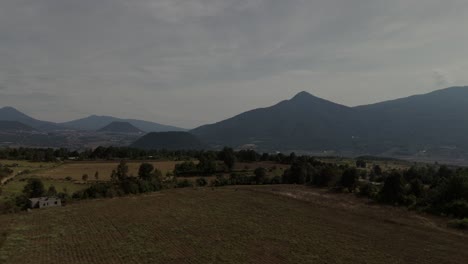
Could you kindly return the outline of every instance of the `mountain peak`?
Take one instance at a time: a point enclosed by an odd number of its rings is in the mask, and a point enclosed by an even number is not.
[[[292,100],[302,99],[311,98],[316,98],[316,97],[309,93],[305,91],[302,91],[300,92],[293,97]]]
[[[141,133],[144,131],[142,131],[136,127],[131,124],[127,122],[117,121],[115,121],[97,131],[106,132],[126,133]]]
[[[6,107],[0,108],[0,110],[11,112],[14,112],[19,113],[20,111],[13,107],[9,106],[4,106]]]

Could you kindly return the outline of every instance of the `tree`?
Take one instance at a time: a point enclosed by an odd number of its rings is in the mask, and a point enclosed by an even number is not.
[[[123,160],[122,160],[117,167],[116,170],[113,170],[111,177],[114,180],[123,181],[128,178],[128,173],[129,169],[127,163]]]
[[[412,179],[410,183],[409,194],[411,194],[418,198],[422,196],[424,192],[424,186],[420,179]]]
[[[197,166],[197,168],[201,174],[206,175],[210,175],[215,173],[217,169],[216,162],[212,157],[206,156],[205,157],[204,155],[200,157],[199,162]]]
[[[222,151],[219,153],[219,157],[225,164],[229,171],[233,171],[232,170],[234,167],[236,161],[236,157],[233,149],[232,148],[224,147]]]
[[[29,198],[35,198],[39,197],[44,196],[45,190],[43,183],[40,179],[38,179],[32,178],[34,179],[29,179],[23,190],[23,194]]]
[[[380,196],[380,200],[385,203],[393,204],[398,203],[402,203],[404,199],[404,187],[405,189],[404,179],[402,175],[397,171],[392,171],[390,175],[385,179],[384,184],[379,194]]]
[[[381,167],[379,165],[375,165],[373,168],[373,173],[378,176],[381,176],[383,172]]]
[[[313,179],[312,183],[318,186],[322,187],[326,187],[330,185],[332,181],[333,181],[338,178],[341,173],[337,168],[335,168],[328,166],[324,166],[326,167],[321,168],[319,172],[313,177]]]
[[[154,166],[152,164],[148,163],[142,163],[139,168],[138,175],[140,179],[144,180],[148,180],[150,179],[152,174],[154,170]]]
[[[255,180],[257,184],[261,184],[264,183],[265,179],[266,179],[267,173],[266,169],[262,167],[258,167],[260,168],[255,169],[254,173],[255,175]]]
[[[196,185],[202,187],[206,186],[208,183],[205,178],[201,177],[196,180]]]
[[[361,168],[365,168],[367,167],[367,163],[363,160],[357,160],[356,163],[356,167]]]
[[[348,168],[350,169],[346,169],[343,173],[340,181],[340,185],[345,188],[346,188],[351,192],[355,189],[358,179],[358,172],[356,168]]]
[[[82,176],[82,180],[85,182],[87,182],[88,178],[89,178],[88,174],[83,174]]]

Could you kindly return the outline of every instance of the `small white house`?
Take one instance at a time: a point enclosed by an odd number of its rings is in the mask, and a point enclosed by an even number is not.
[[[55,207],[62,206],[61,199],[54,197],[40,197],[38,198],[33,198],[29,199],[30,203],[30,208],[34,209],[37,208],[42,209],[40,208]]]

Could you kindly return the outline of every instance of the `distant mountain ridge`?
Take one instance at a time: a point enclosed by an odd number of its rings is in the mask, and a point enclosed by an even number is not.
[[[108,116],[102,116],[92,115],[88,117],[67,122],[57,123],[35,119],[23,113],[12,107],[4,107],[0,109],[0,121],[16,121],[42,131],[48,131],[67,130],[71,129],[78,130],[85,130],[96,131],[114,122],[127,122],[145,132],[179,131],[186,131],[185,129],[142,120],[132,119],[124,119]]]
[[[207,148],[197,137],[187,132],[154,132],[147,134],[136,141],[131,145],[131,147],[143,149],[155,149],[178,150],[195,150]]]
[[[101,132],[105,132],[120,133],[143,133],[143,131],[137,128],[131,124],[127,122],[119,122],[115,121],[97,131]]]
[[[379,154],[391,156],[408,155],[436,155],[450,151],[450,155],[468,157],[468,87],[453,87],[429,93],[375,104],[353,107],[343,106],[314,96],[306,92],[301,92],[289,100],[283,101],[271,107],[255,109],[214,124],[202,126],[189,131],[212,146],[228,145],[234,147],[253,143],[263,150],[296,150],[316,152],[362,154]]]
[[[40,130],[47,131],[60,130],[64,129],[64,128],[55,123],[51,122],[44,121],[38,120],[26,115],[23,113],[12,107],[2,107],[4,108],[0,108],[0,121],[16,121],[34,128]]]
[[[146,121],[134,119],[124,119],[108,116],[103,116],[91,115],[91,116],[84,118],[67,122],[61,123],[62,126],[69,127],[74,129],[83,130],[91,130],[93,131],[98,130],[114,122],[126,122],[145,132],[153,132],[176,131],[185,131],[185,129],[177,127],[165,125],[157,123]]]
[[[30,132],[35,130],[35,129],[29,126],[24,124],[17,121],[4,121],[0,120],[0,132],[2,131],[4,132],[9,131],[7,132],[16,131],[25,131]]]
[[[181,134],[157,134],[151,133],[134,143],[143,148],[186,148],[184,144],[196,146],[203,145],[203,148],[219,148],[225,146],[239,148],[247,146],[254,147],[260,151],[304,152],[314,154],[347,156],[367,155],[397,157],[408,157],[422,159],[435,157],[447,160],[463,160],[468,164],[468,87],[452,87],[428,93],[374,104],[352,107],[341,105],[322,99],[305,92],[299,93],[289,100],[285,100],[270,107],[251,110],[217,123],[202,126]],[[69,138],[73,143],[72,147],[81,147],[90,137],[100,143],[110,139],[103,133],[97,137],[93,133],[114,122],[125,122],[127,127],[133,127],[146,132],[157,131],[161,129],[168,131],[183,129],[140,120],[118,118],[106,116],[94,116],[59,124],[35,119],[26,115],[11,107],[0,108],[0,120],[5,128],[25,129],[30,128],[48,133],[35,133],[37,140],[21,136],[22,145],[47,146],[56,146],[59,139],[67,143]],[[3,142],[15,142],[12,133],[4,133]],[[67,129],[88,130],[68,132]],[[123,143],[116,141],[108,141],[112,144]],[[67,146],[64,142],[60,147]]]

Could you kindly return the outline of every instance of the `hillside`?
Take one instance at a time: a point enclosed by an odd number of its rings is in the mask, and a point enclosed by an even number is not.
[[[468,132],[468,87],[454,87],[422,95],[417,95],[405,98],[370,105],[360,106],[355,108],[360,117],[366,124],[363,123],[360,138],[367,144],[376,144],[376,141],[387,141],[410,146],[418,146],[431,145],[445,147],[455,147],[468,150],[468,140],[467,136]]]
[[[34,128],[31,127],[16,121],[4,121],[0,120],[0,132],[6,132],[25,131],[30,132],[34,131]]]
[[[184,129],[172,126],[169,126],[157,123],[146,121],[134,119],[124,119],[108,116],[103,116],[91,115],[91,116],[84,118],[68,122],[62,123],[61,125],[75,129],[84,130],[94,131],[99,129],[114,122],[126,122],[145,132],[153,132],[176,131],[184,131]]]
[[[185,150],[200,149],[204,148],[204,145],[198,138],[191,134],[186,132],[152,132],[142,137],[133,143],[131,146],[132,147],[144,149],[156,149],[179,150]]]
[[[143,133],[143,131],[142,131],[131,124],[127,122],[113,122],[98,130],[98,132],[102,132],[121,133]]]
[[[24,124],[39,130],[50,131],[59,130],[63,130],[64,128],[57,124],[52,122],[43,121],[35,119],[23,113],[12,107],[2,107],[4,108],[0,108],[0,120],[5,121],[16,121]]]
[[[428,157],[447,156],[460,158],[464,157],[468,158],[468,105],[468,87],[454,87],[426,94],[364,106],[348,107],[336,104],[313,96],[305,92],[300,93],[290,100],[284,101],[271,107],[252,110],[218,123],[197,128],[190,131],[213,146],[229,145],[235,147],[247,144],[256,144],[260,150],[295,150],[321,152],[327,150],[354,155],[368,154],[394,156],[417,156]]]
[[[215,145],[226,145],[236,146],[246,144],[255,144],[264,149],[294,149],[298,148],[309,149],[324,149],[335,145],[346,146],[350,144],[350,124],[353,112],[351,108],[324,100],[311,95],[305,92],[301,92],[291,99],[279,103],[271,107],[252,110],[221,122],[196,128],[190,132],[205,141]]]

